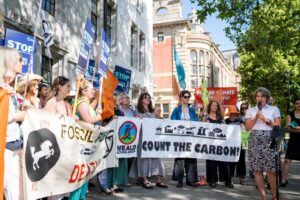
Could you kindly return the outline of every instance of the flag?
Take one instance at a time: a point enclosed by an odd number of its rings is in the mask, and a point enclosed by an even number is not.
[[[202,93],[201,91],[202,95],[202,98],[204,110],[208,109],[207,108],[207,106],[209,102],[209,95],[206,84],[205,78],[202,74],[202,80],[201,87]]]
[[[46,55],[50,58],[52,58],[52,56],[50,50],[50,46],[54,44],[52,36],[52,34],[49,28],[49,24],[47,20],[46,19],[45,15],[43,11],[41,11],[41,15],[42,23],[43,33],[44,41],[45,51]]]
[[[102,91],[103,91],[102,96],[102,100],[104,107],[102,114],[101,112],[102,120],[103,120],[107,119],[113,116],[114,116],[114,99],[113,94],[119,83],[118,79],[116,78],[110,70],[107,70],[107,79],[104,78],[103,82],[103,86]]]
[[[4,199],[3,198],[4,182],[4,154],[6,143],[6,135],[8,120],[9,102],[9,98],[10,96],[5,89],[0,88],[0,111],[1,109],[0,118],[0,200]]]
[[[175,45],[174,48],[174,59],[177,71],[179,84],[182,89],[185,89],[186,87],[185,76],[185,72],[183,66],[179,57],[176,50]]]
[[[181,99],[182,98],[179,98],[180,89],[178,85],[178,83],[175,76],[173,74],[172,79],[173,94],[173,97],[179,101],[180,103]]]

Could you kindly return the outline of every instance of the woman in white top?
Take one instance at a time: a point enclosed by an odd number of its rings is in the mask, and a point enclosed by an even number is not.
[[[259,87],[254,93],[254,98],[257,105],[248,109],[245,118],[245,127],[247,131],[250,131],[249,144],[249,153],[250,169],[255,172],[255,177],[256,183],[260,192],[262,200],[266,200],[266,196],[264,188],[263,172],[268,172],[268,174],[272,195],[272,200],[276,200],[276,174],[275,155],[276,151],[270,148],[268,144],[272,129],[275,125],[280,125],[280,113],[277,107],[268,105],[268,102],[271,95],[268,89],[263,87]]]

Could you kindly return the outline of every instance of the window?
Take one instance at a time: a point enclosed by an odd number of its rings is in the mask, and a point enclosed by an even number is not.
[[[135,45],[136,41],[135,37],[136,33],[136,26],[133,24],[131,27],[131,39],[130,54],[130,61],[131,67],[135,67]]]
[[[157,16],[163,15],[167,15],[168,13],[168,9],[164,7],[162,7],[158,9],[156,13]]]
[[[43,0],[42,3],[42,9],[49,13],[50,14],[54,16],[55,14],[55,0]]]
[[[190,54],[191,65],[192,64],[197,64],[197,52],[193,50],[192,50]]]
[[[158,32],[157,37],[158,42],[164,41],[164,33],[162,32]]]
[[[94,39],[95,43],[97,39],[97,19],[98,17],[97,12],[97,8],[98,0],[91,0],[91,21],[94,28],[95,30]]]
[[[106,1],[108,0],[104,0],[104,19],[103,17],[104,21],[104,30],[107,34],[110,39],[112,40],[111,36],[112,32],[112,6],[107,4],[109,3]]]
[[[193,89],[197,88],[198,84],[197,78],[198,79],[197,77],[191,77],[191,89]]]
[[[139,51],[139,70],[140,72],[144,72],[145,68],[145,37],[143,33],[141,31],[139,39],[139,46],[140,44]]]
[[[42,56],[42,76],[44,81],[42,82],[48,83],[46,84],[51,85],[52,81],[52,71],[53,59],[51,59],[46,56]]]
[[[205,52],[201,51],[199,53],[199,63],[200,65],[204,65],[204,53]]]
[[[166,103],[162,104],[163,108],[163,113],[169,113],[169,104],[164,104]]]
[[[206,58],[205,59],[207,67],[209,64],[209,54],[210,53],[206,52]]]
[[[192,65],[191,68],[191,75],[197,75],[197,65]]]

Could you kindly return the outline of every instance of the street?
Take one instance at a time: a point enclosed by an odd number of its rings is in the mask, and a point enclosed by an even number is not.
[[[248,177],[247,173],[247,185],[241,186],[238,181],[238,178],[234,178],[234,188],[232,189],[225,186],[222,183],[218,184],[216,188],[210,188],[209,186],[205,186],[196,188],[184,185],[184,187],[180,189],[176,188],[176,182],[172,181],[171,179],[173,167],[173,159],[164,159],[165,168],[166,172],[165,182],[169,187],[168,189],[154,188],[153,190],[149,190],[145,189],[140,186],[136,185],[134,179],[130,179],[130,183],[134,186],[130,187],[121,187],[124,189],[124,193],[120,193],[107,196],[103,193],[97,188],[98,184],[95,178],[93,178],[93,182],[96,187],[90,189],[92,197],[89,197],[90,200],[97,199],[103,199],[107,200],[120,199],[118,200],[129,199],[134,200],[140,199],[144,200],[161,199],[188,200],[195,199],[211,199],[209,200],[218,199],[226,200],[239,199],[246,199],[259,200],[260,196],[258,191],[255,187],[255,183],[254,179]],[[283,199],[300,199],[300,174],[299,170],[300,166],[300,161],[294,161],[291,166],[290,171],[288,178],[289,183],[286,188],[280,188]],[[205,160],[198,160],[198,175],[205,175]],[[266,189],[267,197],[268,199],[272,199],[271,198],[270,190]],[[155,185],[155,180],[154,178],[151,179],[152,185]]]

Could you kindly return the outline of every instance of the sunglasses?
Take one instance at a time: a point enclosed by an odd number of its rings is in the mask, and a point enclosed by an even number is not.
[[[241,107],[242,110],[248,109],[248,107]]]
[[[144,96],[146,97],[143,97],[143,99],[152,99],[148,96]]]
[[[184,99],[190,99],[190,96],[183,96]]]

